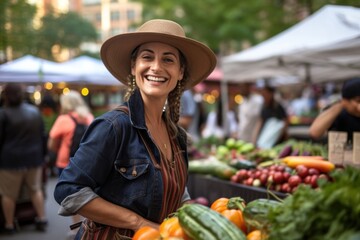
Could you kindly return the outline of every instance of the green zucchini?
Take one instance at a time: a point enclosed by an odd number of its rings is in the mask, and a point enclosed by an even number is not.
[[[254,161],[243,159],[232,159],[231,161],[230,159],[229,166],[230,166],[239,170],[241,169],[245,169],[247,170],[251,169],[255,169],[257,165],[256,164]]]
[[[247,226],[247,230],[250,231],[255,229],[267,231],[269,227],[268,214],[270,209],[277,206],[281,204],[279,201],[272,200],[268,199],[257,199],[247,203],[243,211],[243,215],[246,226]]]
[[[189,173],[205,174],[209,174],[213,176],[221,179],[228,180],[236,173],[237,169],[234,168],[225,163],[221,162],[217,160],[191,160],[193,161],[189,161]]]
[[[198,204],[187,204],[179,209],[178,214],[179,222],[181,226],[185,232],[190,238],[198,240],[246,240],[246,237],[243,232],[239,229],[231,222],[219,213],[213,210],[208,207]]]

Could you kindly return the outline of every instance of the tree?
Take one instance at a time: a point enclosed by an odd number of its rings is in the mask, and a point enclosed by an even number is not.
[[[164,0],[137,0],[145,5],[142,8],[146,9],[143,16],[145,21],[152,18],[164,18],[174,20],[182,24],[185,28],[187,36],[192,37],[206,43],[211,48],[220,55],[226,55],[241,50],[245,47],[256,44],[269,38],[294,25],[308,15],[317,10],[326,4],[341,4],[354,6],[359,5],[358,0],[319,0],[315,1],[309,0],[297,0],[292,1],[282,0],[257,0],[247,1],[225,0],[204,0],[200,1],[188,0],[179,0],[175,2]]]
[[[53,52],[55,47],[60,51],[64,49],[69,49],[75,53],[76,56],[80,51],[80,47],[81,43],[88,41],[96,41],[97,37],[97,33],[95,27],[89,22],[76,13],[74,12],[70,12],[66,13],[57,15],[52,13],[45,15],[42,19],[42,25],[39,30],[38,55],[45,58],[49,59],[53,59]]]
[[[0,0],[0,53],[4,55],[3,56],[5,62],[8,58],[7,53],[10,49],[14,58],[21,56],[25,54],[32,54],[34,49],[36,37],[35,38],[36,33],[33,27],[33,19],[36,13],[36,7],[32,5],[27,3],[26,0],[11,1],[9,0]]]

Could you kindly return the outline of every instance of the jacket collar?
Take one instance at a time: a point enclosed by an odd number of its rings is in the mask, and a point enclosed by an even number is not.
[[[147,129],[145,121],[144,112],[144,104],[140,92],[137,88],[132,95],[130,97],[127,103],[124,104],[128,106],[129,111],[129,115],[131,123],[134,127],[141,129]]]

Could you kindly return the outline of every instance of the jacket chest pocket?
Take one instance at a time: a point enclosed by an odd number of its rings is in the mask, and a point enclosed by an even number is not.
[[[113,197],[117,198],[115,197],[120,193],[122,196],[126,196],[126,198],[122,198],[125,202],[129,201],[146,196],[148,188],[148,183],[150,179],[150,165],[146,159],[133,159],[128,162],[115,161],[114,165],[116,172],[116,176],[114,180],[114,186],[116,186],[113,193]]]
[[[134,180],[140,177],[146,173],[148,172],[149,164],[150,163],[144,163],[144,160],[140,160],[138,161],[134,160],[132,164],[122,164],[119,162],[115,161],[114,167],[115,165],[115,170],[123,177],[129,180]]]

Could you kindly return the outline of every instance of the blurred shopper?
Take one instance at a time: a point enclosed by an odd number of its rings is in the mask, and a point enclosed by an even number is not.
[[[230,110],[226,111],[226,119],[223,118],[223,104],[221,100],[221,98],[219,98],[216,104],[216,108],[208,114],[208,115],[205,126],[202,132],[202,137],[206,138],[212,136],[214,136],[218,138],[224,139],[232,137],[232,138],[236,138],[238,133],[238,125],[234,111]],[[226,123],[224,122],[227,121]]]
[[[239,92],[243,98],[243,101],[239,104],[238,113],[238,119],[239,123],[238,132],[238,138],[247,142],[255,143],[255,128],[256,124],[260,117],[261,110],[263,105],[263,99],[261,95],[255,93],[253,83],[246,82],[240,84]]]
[[[2,94],[4,98],[4,105],[0,112],[0,191],[2,208],[5,219],[5,232],[10,234],[16,232],[16,225],[14,217],[17,201],[23,182],[29,190],[30,197],[38,217],[35,219],[36,229],[40,231],[45,231],[47,222],[44,205],[44,195],[42,189],[42,176],[45,159],[46,149],[44,124],[41,113],[37,107],[23,101],[24,93],[21,85],[13,83],[9,83],[5,87]]]
[[[349,80],[344,83],[341,91],[342,99],[332,104],[316,117],[312,124],[310,128],[310,133],[311,137],[316,138],[320,138],[325,134],[327,130],[342,131],[347,132],[348,136],[348,141],[352,141],[353,137],[353,132],[360,132],[360,78],[354,78]]]
[[[60,96],[60,114],[55,121],[49,133],[48,147],[50,151],[54,151],[57,155],[55,164],[58,170],[58,175],[60,176],[64,168],[69,164],[70,160],[70,148],[72,141],[75,129],[76,124],[72,118],[75,118],[77,122],[89,125],[94,118],[80,93],[76,91],[71,91],[68,93]],[[73,223],[81,222],[81,217],[78,215],[73,215]],[[75,232],[71,233],[68,234],[75,234]]]
[[[256,140],[256,145],[261,148],[269,148],[285,140],[287,137],[288,121],[287,114],[284,108],[275,98],[275,94],[276,90],[274,87],[267,85],[259,87],[259,91],[263,98],[264,102],[261,112],[260,117],[256,124],[255,132]]]
[[[201,112],[198,105],[197,101],[196,101],[194,93],[192,89],[190,89],[185,91],[181,97],[180,104],[180,112],[179,125],[185,129],[190,136],[191,137],[190,141],[195,142],[197,142],[200,138],[200,125],[202,125],[198,122],[201,120]]]

